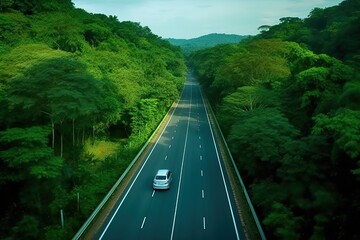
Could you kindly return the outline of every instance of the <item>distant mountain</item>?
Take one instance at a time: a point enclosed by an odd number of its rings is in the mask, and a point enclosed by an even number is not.
[[[233,34],[221,34],[213,33],[207,35],[201,36],[197,38],[189,39],[178,39],[170,38],[165,40],[167,40],[172,44],[181,47],[186,55],[194,51],[202,49],[207,48],[213,47],[220,44],[237,43],[244,39],[248,37],[248,36],[239,35]]]

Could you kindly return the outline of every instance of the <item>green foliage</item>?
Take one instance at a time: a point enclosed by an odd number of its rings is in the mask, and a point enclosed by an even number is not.
[[[25,215],[23,217],[16,226],[12,228],[13,236],[14,238],[19,239],[37,239],[40,229],[39,228],[39,222],[37,218],[33,216]]]
[[[343,91],[339,97],[339,104],[341,107],[348,108],[354,110],[360,110],[360,81],[350,81],[352,82],[347,82],[344,86],[344,87]]]
[[[338,6],[325,9],[314,9],[306,19],[287,17],[281,18],[278,25],[260,27],[261,34],[239,44],[220,46],[195,52],[190,55],[189,60],[213,107],[240,172],[251,191],[251,197],[264,224],[267,237],[279,239],[303,239],[360,238],[356,223],[359,210],[360,139],[359,101],[359,33],[358,28],[360,4],[358,0],[345,0]]]
[[[358,0],[345,0],[337,6],[326,8],[324,9],[316,8],[312,10],[307,18],[303,19],[288,17],[280,18],[280,24],[269,27],[258,36],[256,37],[265,38],[279,38],[288,41],[295,41],[310,46],[314,51],[328,54],[342,60],[346,60],[354,66],[358,66],[355,56],[359,55],[359,38],[358,23],[360,19],[359,12],[360,5]]]
[[[47,13],[36,15],[33,20],[33,31],[34,38],[38,41],[44,42],[48,44],[51,48],[55,49],[59,49],[64,51],[71,52],[83,51],[86,47],[85,43],[82,36],[83,31],[82,26],[78,19],[75,19],[69,15],[59,12],[57,13]],[[71,24],[68,23],[71,22]]]
[[[275,233],[273,234],[279,239],[300,239],[300,235],[297,232],[301,223],[301,218],[295,216],[295,215],[292,211],[282,204],[275,201],[272,205],[272,213],[267,216],[264,220],[263,222],[265,225],[276,229]]]
[[[49,11],[67,11],[73,9],[73,5],[71,1],[72,0],[25,0],[27,1],[19,0],[14,0],[10,1],[6,0],[5,3],[6,10],[13,9],[17,10],[25,14],[35,14],[40,12]]]
[[[146,138],[150,129],[157,125],[159,120],[159,117],[163,115],[158,109],[159,109],[159,101],[156,99],[141,99],[138,105],[131,114],[132,118],[132,122],[131,127],[134,134],[138,133],[139,135],[145,133]]]
[[[246,169],[249,175],[254,177],[265,176],[270,172],[274,172],[279,165],[283,157],[286,152],[285,145],[299,134],[297,131],[279,111],[274,109],[268,109],[266,110],[255,110],[247,114],[242,116],[241,120],[234,124],[229,134],[228,140],[231,151],[235,156],[239,156],[238,161],[242,169]]]
[[[288,78],[290,74],[290,70],[287,63],[287,59],[283,57],[289,53],[290,49],[287,44],[278,40],[258,40],[245,42],[236,46],[232,45],[219,46],[209,50],[203,50],[195,53],[190,56],[190,63],[196,67],[195,72],[198,76],[206,91],[211,97],[213,103],[217,104],[220,102],[219,97],[222,98],[235,91],[240,87],[247,86],[262,87],[270,89],[278,89],[282,82]]]
[[[3,150],[0,153],[0,157],[10,170],[8,174],[10,174],[6,179],[19,181],[30,177],[34,177],[38,179],[49,178],[54,178],[59,176],[62,165],[62,159],[54,156],[51,148],[47,147],[48,137],[50,129],[46,127],[32,127],[27,129],[13,128],[0,132],[0,141]],[[15,175],[13,169],[18,173]]]
[[[284,186],[281,184],[277,183],[270,179],[265,179],[259,183],[251,185],[251,191],[253,199],[253,200],[257,205],[266,208],[269,212],[271,209],[272,203],[275,202],[282,202],[286,200],[288,196],[288,194],[284,191],[283,190]],[[273,194],[269,194],[270,191]]]
[[[190,39],[166,39],[173,45],[181,47],[181,48],[185,55],[186,56],[190,55],[191,53],[202,49],[209,48],[216,46],[216,45],[234,43],[238,43],[247,38],[247,36],[244,36],[232,34],[218,34],[214,33]]]
[[[345,151],[351,158],[356,159],[360,154],[360,111],[356,111],[348,109],[341,110],[333,116],[329,116],[322,114],[317,115],[314,120],[315,120],[315,125],[313,129],[315,134],[328,134],[334,139],[337,146],[341,149]]]
[[[0,14],[0,44],[14,45],[20,41],[24,40],[23,39],[29,32],[30,21],[23,15],[19,13],[15,12],[12,12],[8,13]]]
[[[21,76],[34,65],[44,61],[59,57],[68,56],[65,52],[53,50],[43,44],[24,44],[12,49],[12,51],[5,55],[0,58],[0,83],[7,85],[9,83],[14,79]]]
[[[11,190],[6,194],[4,209],[9,209],[0,218],[1,229],[0,235],[12,239],[69,239],[91,213],[137,153],[173,102],[177,99],[185,79],[186,66],[180,49],[171,45],[166,41],[155,35],[148,28],[132,22],[119,22],[115,16],[88,13],[81,9],[75,9],[70,0],[42,0],[38,1],[4,0],[0,4],[0,186]],[[112,155],[100,160],[84,152],[84,144],[88,142],[92,143],[101,140],[118,142],[120,137],[122,143]],[[63,229],[59,226],[59,210],[64,209],[66,223]],[[80,193],[80,208],[77,209],[76,193]]]
[[[228,133],[230,127],[237,122],[240,117],[246,112],[258,109],[273,108],[279,108],[280,100],[276,92],[261,87],[245,86],[237,89],[234,93],[230,94],[224,98],[219,108],[219,115],[218,119],[224,127],[223,132]]]
[[[83,122],[84,126],[90,126],[94,122],[91,121],[99,110],[100,98],[100,90],[95,79],[91,76],[86,74],[86,68],[84,64],[77,60],[70,58],[58,58],[42,62],[34,66],[26,72],[23,76],[13,80],[9,86],[8,92],[10,96],[8,99],[10,112],[22,109],[25,117],[32,115],[39,118],[45,114],[50,116],[54,123],[61,123],[68,120],[76,120],[82,118],[88,118],[88,122]]]

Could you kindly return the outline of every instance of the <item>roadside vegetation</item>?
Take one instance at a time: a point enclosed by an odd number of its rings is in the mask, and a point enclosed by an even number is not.
[[[314,9],[306,19],[288,17],[280,19],[280,24],[273,26],[260,26],[261,33],[238,44],[229,44],[198,51],[190,55],[189,61],[211,103],[243,179],[246,184],[268,239],[356,239],[360,238],[357,220],[360,213],[360,71],[359,13],[360,5],[359,0],[345,0],[338,6],[322,9]]]
[[[91,14],[81,9],[75,9],[70,0],[9,0],[0,2],[0,194],[2,198],[0,222],[0,239],[70,239],[96,207],[145,142],[179,94],[185,80],[186,69],[180,49],[171,45],[166,41],[151,33],[150,29],[133,22],[119,22],[115,16],[107,16],[100,14]],[[61,209],[64,214],[64,224],[62,227],[60,213]]]

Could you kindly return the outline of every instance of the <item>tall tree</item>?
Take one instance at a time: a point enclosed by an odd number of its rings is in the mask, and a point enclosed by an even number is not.
[[[53,135],[55,123],[59,125],[61,136],[61,143],[60,152],[62,156],[63,144],[63,136],[64,132],[61,128],[62,124],[67,121],[72,121],[72,138],[74,143],[74,131],[76,119],[87,118],[87,120],[80,123],[82,127],[92,127],[95,122],[94,120],[99,113],[99,107],[101,103],[101,90],[96,80],[90,75],[86,73],[86,66],[78,60],[71,58],[57,58],[38,64],[25,73],[25,75],[11,82],[8,90],[10,110],[15,111],[21,109],[25,113],[32,113],[34,120],[44,118],[44,116],[49,117],[53,127]]]
[[[19,211],[27,213],[23,217],[12,229],[13,237],[17,239],[38,239],[41,225],[39,223],[44,216],[48,216],[47,208],[50,202],[51,189],[56,186],[54,180],[60,176],[63,165],[63,159],[55,156],[53,150],[48,145],[48,137],[50,133],[50,128],[46,127],[35,126],[28,128],[11,128],[4,131],[0,132],[0,149],[1,173],[0,186],[12,186],[12,190],[7,193],[9,195],[19,196],[20,198],[11,203],[6,203],[8,208],[13,207],[9,204],[14,204]],[[16,221],[16,216],[5,216],[8,218],[12,218],[12,222]]]

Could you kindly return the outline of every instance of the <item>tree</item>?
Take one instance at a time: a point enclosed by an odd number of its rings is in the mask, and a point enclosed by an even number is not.
[[[356,111],[348,109],[341,109],[333,116],[328,116],[324,114],[320,114],[315,117],[315,125],[313,131],[316,134],[325,134],[334,139],[335,143],[338,147],[346,152],[352,159],[356,159],[360,154],[360,111]],[[360,164],[360,161],[357,162]]]
[[[6,10],[10,9],[13,4],[13,1],[15,0],[2,0],[4,1],[0,1],[0,12],[2,12]]]
[[[85,39],[91,46],[96,47],[100,45],[100,43],[106,40],[112,35],[108,28],[98,25],[100,24],[93,23],[91,24],[89,24],[85,25],[85,30],[84,35]]]
[[[16,238],[38,239],[40,231],[40,219],[44,216],[48,216],[47,208],[51,194],[50,190],[54,185],[54,179],[60,178],[63,165],[63,159],[55,156],[53,150],[48,145],[48,137],[50,133],[50,128],[46,127],[35,126],[28,128],[10,128],[4,131],[0,132],[0,144],[1,148],[0,155],[0,163],[2,167],[0,185],[12,186],[12,190],[7,193],[9,195],[19,196],[19,199],[14,198],[13,204],[17,205],[17,210],[25,213],[17,224],[12,229],[12,235]],[[16,220],[16,216],[12,216],[12,221]]]
[[[263,87],[271,89],[278,89],[282,82],[290,76],[290,71],[284,56],[289,50],[289,49],[285,43],[277,40],[257,40],[245,44],[245,50],[241,47],[237,52],[226,58],[226,64],[216,72],[215,78],[211,86],[213,92],[220,92],[223,97],[235,91],[238,87],[249,86]]]
[[[22,12],[25,14],[35,14],[44,11],[67,11],[73,9],[73,3],[69,0],[29,0],[25,1],[21,0],[13,0],[13,4],[12,8],[13,8]]]
[[[90,75],[86,73],[86,66],[78,60],[71,58],[57,58],[36,65],[24,74],[25,75],[13,81],[10,85],[8,90],[9,98],[8,97],[10,111],[17,111],[21,108],[24,113],[24,118],[28,117],[25,113],[31,113],[34,119],[40,119],[45,117],[49,117],[53,128],[53,140],[54,138],[54,128],[56,124],[59,125],[61,142],[60,153],[62,157],[63,149],[63,139],[64,129],[61,128],[64,122],[68,121],[72,121],[72,137],[74,145],[74,141],[75,122],[79,119],[87,118],[87,121],[78,122],[84,128],[92,127],[95,123],[101,103],[101,90],[96,80]],[[108,113],[102,113],[103,116]]]
[[[83,36],[83,27],[78,20],[73,18],[68,14],[61,12],[57,12],[53,13],[47,13],[36,15],[33,21],[34,38],[38,40],[46,43],[54,49],[59,49],[68,52],[72,52],[83,51],[86,47],[86,45]],[[71,24],[68,23],[71,22]]]
[[[289,240],[296,239],[300,239],[300,235],[298,234],[298,230],[301,222],[301,218],[295,216],[293,212],[288,208],[284,205],[278,202],[274,202],[272,205],[272,211],[263,221],[265,225],[270,227],[275,230],[274,235],[279,239]]]
[[[137,134],[146,133],[145,138],[149,132],[148,133],[148,128],[153,125],[156,125],[158,120],[159,120],[160,113],[158,108],[159,104],[159,100],[157,99],[141,99],[137,107],[132,110],[131,114],[132,118],[130,119],[132,120],[131,127],[133,135]]]
[[[280,100],[275,91],[266,89],[262,87],[245,86],[239,88],[233,93],[225,97],[219,107],[219,120],[222,124],[224,126],[223,131],[227,133],[232,125],[237,122],[237,121],[245,112],[249,112],[253,110],[259,109],[274,108],[278,108],[280,104]]]
[[[34,179],[45,179],[58,177],[60,174],[60,170],[62,166],[62,159],[54,156],[53,154],[53,150],[47,146],[48,139],[47,138],[50,133],[50,129],[46,127],[33,127],[25,129],[15,128],[10,128],[0,133],[0,141],[3,150],[0,151],[0,157],[10,171],[5,179],[13,181],[18,181],[27,179],[31,177]]]
[[[231,151],[235,156],[239,166],[251,176],[257,179],[261,179],[275,172],[280,165],[283,157],[286,152],[285,145],[294,139],[299,133],[277,109],[259,109],[247,113],[232,127],[227,140],[228,140]]]
[[[40,62],[55,58],[70,56],[66,52],[54,50],[50,48],[44,44],[24,44],[14,48],[7,54],[3,56],[0,60],[0,84],[8,85],[11,81],[15,79],[20,77],[34,65],[39,64]]]
[[[303,131],[309,132],[313,124],[312,117],[319,113],[325,113],[331,111],[334,107],[338,105],[337,98],[344,84],[352,78],[353,74],[353,70],[338,60],[327,55],[323,54],[318,55],[304,52],[300,57],[293,66],[294,72],[293,76],[284,83],[282,92],[282,96],[286,112],[291,122]],[[292,109],[298,109],[295,111]]]

